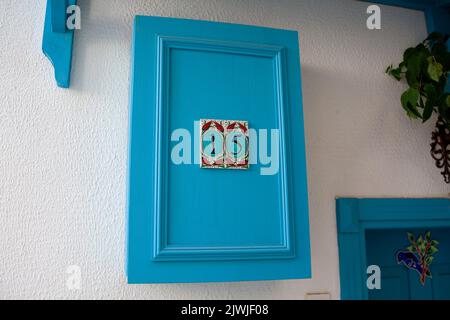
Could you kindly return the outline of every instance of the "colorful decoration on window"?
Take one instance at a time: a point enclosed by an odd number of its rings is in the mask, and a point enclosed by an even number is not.
[[[437,245],[438,247],[439,242],[431,239],[431,232],[429,231],[425,233],[425,236],[421,235],[416,239],[412,233],[407,233],[407,237],[410,245],[403,250],[396,252],[396,259],[398,264],[403,264],[407,268],[416,271],[420,276],[420,283],[425,286],[426,278],[432,278],[430,266],[434,259],[433,255],[438,251]]]
[[[201,160],[200,167],[205,168],[249,169],[249,145],[248,122],[244,121],[216,120],[212,119],[200,119],[200,150]]]

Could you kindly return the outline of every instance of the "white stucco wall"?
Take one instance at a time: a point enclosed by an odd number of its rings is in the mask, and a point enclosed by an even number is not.
[[[383,74],[387,64],[399,61],[404,49],[419,42],[427,35],[422,12],[382,6],[382,31],[370,31],[365,27],[367,3],[348,0],[305,1],[243,0],[166,0],[78,0],[82,10],[82,30],[75,35],[72,87],[69,91],[55,87],[52,67],[41,51],[45,0],[0,0],[0,298],[129,298],[194,299],[198,298],[239,299],[303,299],[306,292],[328,291],[333,299],[339,299],[338,257],[334,198],[339,195],[360,196],[440,196],[449,192],[429,155],[430,134],[433,124],[424,125],[406,119],[398,101],[403,88]],[[131,286],[126,284],[124,267],[125,212],[131,21],[135,14],[178,17],[258,25],[299,30],[300,36],[308,169],[313,279],[309,280],[242,283],[154,285]],[[82,271],[82,291],[71,291],[66,288],[66,267],[79,264]]]

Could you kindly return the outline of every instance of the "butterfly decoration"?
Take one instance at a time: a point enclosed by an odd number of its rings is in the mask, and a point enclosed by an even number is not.
[[[438,252],[438,247],[439,242],[431,239],[431,232],[429,231],[424,234],[426,235],[421,235],[416,239],[412,233],[407,233],[407,237],[410,245],[405,248],[407,250],[401,250],[396,253],[396,259],[398,264],[403,264],[407,268],[416,271],[420,276],[420,281],[422,285],[425,285],[426,279],[432,277],[430,266],[434,259],[433,255]]]

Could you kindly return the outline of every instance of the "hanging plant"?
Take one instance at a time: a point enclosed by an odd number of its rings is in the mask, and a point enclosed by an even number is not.
[[[419,119],[425,122],[430,119],[433,113],[438,114],[438,120],[436,124],[436,128],[432,136],[431,153],[436,163],[437,167],[441,169],[446,183],[450,183],[450,94],[446,89],[450,67],[450,54],[446,45],[449,35],[444,35],[435,32],[430,34],[424,41],[415,47],[409,48],[403,53],[403,60],[395,69],[392,65],[387,68],[386,73],[399,81],[406,80],[409,87],[401,96],[401,104],[409,117],[413,119]]]

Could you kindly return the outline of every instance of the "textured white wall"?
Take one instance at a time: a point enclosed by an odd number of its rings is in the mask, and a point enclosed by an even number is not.
[[[383,75],[386,65],[399,60],[404,48],[417,43],[427,35],[422,12],[382,6],[382,31],[368,31],[365,26],[367,4],[349,0],[306,1],[242,0],[171,0],[167,1],[131,0],[78,0],[82,10],[82,30],[76,33],[74,52],[72,86],[70,90],[56,89],[51,66],[40,51],[45,7],[45,0],[0,0],[0,298],[171,298],[302,299],[308,291],[329,291],[334,299],[340,298],[334,198],[338,195],[365,196],[411,196],[442,195],[449,192],[429,155],[431,126],[407,120],[398,102],[403,86]],[[130,43],[132,20],[135,14],[193,18],[300,30],[305,122],[307,143],[313,276],[311,280],[244,283],[154,285],[128,286],[124,275],[124,249]],[[82,290],[75,292],[66,289],[66,267],[75,264],[82,268]]]

